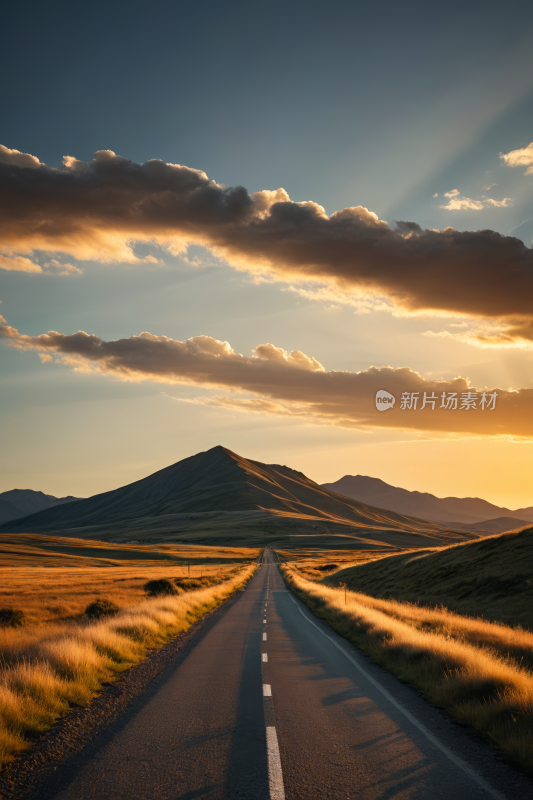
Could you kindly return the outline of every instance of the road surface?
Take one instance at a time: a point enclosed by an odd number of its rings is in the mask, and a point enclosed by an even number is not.
[[[504,800],[521,800],[527,796],[529,781],[496,759],[491,749],[448,720],[446,715],[428,705],[414,692],[369,660],[319,620],[284,586],[271,552],[266,551],[265,562],[245,589],[225,605],[215,624],[199,635],[195,646],[183,661],[172,666],[117,722],[62,767],[39,793],[38,800],[316,800]]]

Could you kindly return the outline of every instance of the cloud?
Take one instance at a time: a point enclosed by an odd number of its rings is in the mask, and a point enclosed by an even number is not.
[[[67,263],[62,263],[55,259],[53,259],[42,266],[28,258],[18,255],[14,255],[8,248],[4,253],[0,252],[0,268],[9,271],[16,271],[34,273],[43,273],[43,269],[47,270],[47,274],[65,275],[80,274],[84,271],[73,264]]]
[[[401,312],[397,312],[394,306],[385,298],[376,296],[369,292],[366,293],[362,292],[356,297],[334,289],[326,287],[320,287],[315,289],[290,285],[283,290],[294,293],[303,298],[310,301],[323,303],[330,303],[330,307],[344,305],[348,305],[356,309],[356,313],[361,314],[370,313],[374,311],[386,311],[401,314]]]
[[[360,429],[376,427],[477,435],[533,437],[533,389],[522,389],[518,391],[499,390],[495,410],[441,408],[442,395],[456,394],[460,405],[463,394],[477,391],[463,376],[448,381],[428,380],[408,367],[374,367],[358,372],[328,371],[314,358],[299,351],[288,352],[271,344],[258,345],[251,357],[236,353],[228,343],[204,335],[181,341],[145,333],[125,339],[107,342],[83,331],[68,336],[54,331],[37,336],[22,335],[0,316],[0,336],[16,349],[37,351],[45,361],[56,360],[80,370],[103,373],[124,381],[151,381],[169,384],[182,384],[229,391],[231,396],[219,395],[194,399],[190,402],[243,412],[291,416],[316,424]],[[375,409],[375,393],[384,388],[399,400],[404,392],[418,393],[418,410],[402,410],[400,401],[384,415]],[[428,406],[421,410],[424,394],[436,398],[435,409]],[[237,397],[239,392],[253,397]]]
[[[512,151],[506,154],[500,152],[500,157],[506,165],[513,167],[526,166],[527,168],[524,174],[527,175],[533,175],[533,141],[530,144],[523,148]]]
[[[454,197],[447,203],[439,207],[448,210],[480,210],[484,208],[484,204],[482,202],[466,197],[460,198]]]
[[[10,149],[0,144],[0,163],[26,168],[35,169],[44,166],[35,156],[25,153],[19,151],[14,149]]]
[[[490,198],[484,198],[485,205],[496,207],[506,207],[512,205],[513,201],[511,198],[504,198],[500,201]]]
[[[533,321],[516,320],[503,325],[483,324],[475,326],[463,325],[468,329],[458,332],[453,332],[444,330],[439,332],[427,331],[423,335],[430,337],[448,338],[482,348],[512,348],[529,349],[533,344]],[[450,324],[449,327],[459,327],[459,324]]]
[[[500,201],[482,196],[482,198],[477,200],[467,197],[460,196],[459,190],[455,189],[443,194],[449,200],[447,204],[441,205],[438,207],[448,210],[481,210],[488,207],[507,207],[513,203],[512,198],[505,198]],[[492,187],[485,187],[488,189]]]
[[[22,256],[13,255],[9,253],[0,254],[0,268],[9,271],[18,271],[36,273],[42,272],[42,269],[40,265],[33,262],[32,260]]]
[[[78,274],[82,274],[83,270],[76,266],[68,262],[62,263],[55,259],[52,259],[51,261],[44,264],[44,268],[49,269],[55,270],[56,274],[63,275]]]
[[[399,314],[440,313],[484,318],[533,317],[530,300],[533,287],[533,251],[518,239],[490,231],[424,230],[415,222],[399,221],[394,228],[363,206],[347,207],[328,216],[323,207],[313,201],[293,202],[283,189],[249,192],[243,187],[229,187],[213,182],[203,171],[155,160],[138,165],[109,151],[98,151],[89,164],[66,155],[62,169],[50,168],[31,156],[4,148],[0,170],[1,253],[31,259],[32,253],[42,251],[57,258],[93,259],[103,262],[143,262],[133,249],[139,241],[163,248],[173,254],[185,253],[191,243],[208,247],[214,255],[259,280],[277,281],[311,291],[323,288],[345,298],[363,301],[363,307],[374,298]],[[449,203],[482,203],[486,206],[509,204],[509,197],[502,200],[461,198],[457,189],[447,194]],[[153,255],[143,260],[158,261]]]

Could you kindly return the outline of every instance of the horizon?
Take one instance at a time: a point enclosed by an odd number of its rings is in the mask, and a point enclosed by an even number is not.
[[[89,499],[97,495],[108,493],[143,480],[143,479],[166,469],[177,464],[181,461],[210,451],[219,448],[221,448],[248,461],[265,464],[257,459],[242,455],[233,450],[222,445],[215,445],[205,451],[200,451],[185,457],[177,462],[160,467],[150,474],[139,477],[127,484],[110,487],[94,494],[83,496],[65,495],[61,496],[50,492],[40,492],[46,495],[60,499],[69,496],[74,496],[76,500],[80,500]],[[378,477],[374,476],[358,474],[345,474],[332,481],[318,482],[310,475],[303,473],[306,478],[310,478],[319,486],[328,486],[345,478],[366,478],[379,481],[392,488],[424,494],[428,494],[442,500],[453,499],[480,500],[489,502],[486,498],[466,496],[459,497],[451,495],[441,497],[430,492],[420,492],[416,489],[408,489],[399,485],[391,484]],[[277,467],[282,466],[290,469],[295,472],[300,473],[301,471],[295,469],[288,464],[284,465],[272,462],[264,465],[271,467]],[[42,491],[28,488],[12,487],[14,488],[0,491],[0,495],[5,492],[14,491]],[[507,510],[517,511],[521,508],[527,508],[525,506],[514,509],[510,508]]]
[[[352,473],[373,476],[395,487],[446,497],[477,497],[509,510],[533,506],[533,311],[533,55],[530,5],[517,0],[503,19],[497,6],[476,10],[453,1],[445,16],[417,1],[405,8],[357,8],[343,1],[326,10],[317,3],[270,4],[269,8],[162,7],[154,14],[135,3],[126,19],[120,8],[96,3],[88,20],[83,10],[9,8],[5,23],[14,34],[0,56],[10,80],[3,98],[4,119],[0,133],[0,202],[5,223],[0,234],[0,493],[21,485],[56,496],[92,496],[132,482],[207,448],[213,440],[233,440],[236,452],[253,452],[256,462],[289,464],[322,485]]]

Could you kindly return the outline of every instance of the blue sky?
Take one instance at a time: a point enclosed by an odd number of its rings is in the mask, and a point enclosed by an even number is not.
[[[533,176],[504,163],[499,154],[524,149],[533,139],[533,12],[530,3],[423,4],[283,3],[258,4],[205,2],[194,4],[32,4],[10,8],[3,19],[11,37],[0,55],[5,76],[0,143],[59,169],[65,154],[89,163],[97,150],[110,150],[138,164],[154,159],[201,170],[218,183],[258,191],[283,187],[293,201],[315,201],[329,214],[350,206],[364,206],[388,223],[407,219],[429,229],[491,230],[508,235],[517,229],[528,247],[533,239]],[[210,390],[82,373],[4,345],[0,346],[2,455],[0,489],[37,488],[57,495],[101,492],[219,443],[258,460],[286,462],[320,481],[334,480],[346,473],[375,475],[397,485],[443,494],[478,495],[506,505],[531,505],[531,443],[523,438],[506,440],[313,425],[305,421],[178,403],[166,395],[189,399],[210,394]],[[158,251],[161,263],[148,265],[75,261],[82,274],[63,275],[0,271],[1,314],[21,333],[36,336],[52,329],[69,335],[80,329],[112,341],[144,332],[181,340],[203,334],[230,343],[236,352],[250,355],[258,344],[266,342],[313,356],[329,370],[359,371],[374,366],[408,367],[436,380],[468,376],[475,386],[532,387],[530,346],[484,349],[456,338],[425,336],[445,329],[445,322],[462,325],[462,316],[397,317],[382,311],[360,314],[347,304],[309,300],[280,282],[256,283],[252,274],[235,270],[204,247],[193,246],[187,259]],[[449,210],[450,192],[481,207]],[[498,481],[486,465],[491,455],[508,477]],[[150,244],[140,244],[135,252],[152,253]]]

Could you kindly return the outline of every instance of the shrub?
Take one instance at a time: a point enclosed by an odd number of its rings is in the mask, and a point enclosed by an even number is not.
[[[226,574],[227,575],[217,573],[205,575],[201,577],[176,577],[174,580],[175,585],[181,590],[188,591],[209,587],[220,584],[236,573],[233,569],[231,572]]]
[[[91,619],[98,619],[114,615],[118,612],[119,608],[116,604],[109,600],[102,598],[103,599],[98,599],[87,606],[84,613]]]
[[[183,590],[188,591],[196,589],[204,588],[208,583],[206,580],[198,578],[181,578],[179,577],[174,579],[174,582],[176,586]]]
[[[18,609],[4,607],[0,609],[0,627],[22,627],[25,623],[25,616],[23,611]]]
[[[154,579],[147,582],[143,587],[149,596],[156,596],[178,594],[177,590],[173,585],[169,579]]]

